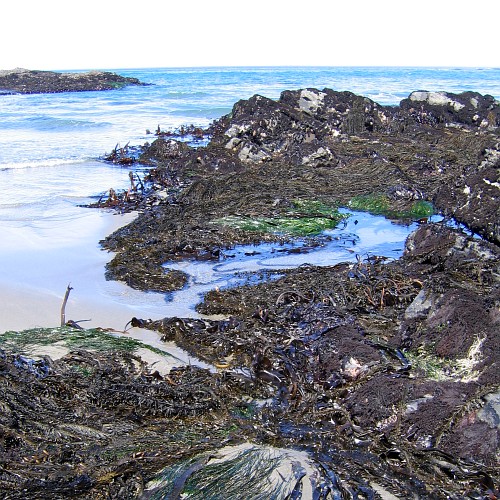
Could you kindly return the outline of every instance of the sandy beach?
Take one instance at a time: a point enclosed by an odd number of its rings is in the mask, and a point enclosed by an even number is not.
[[[43,220],[33,221],[23,227],[2,226],[3,239],[0,254],[2,271],[0,275],[0,331],[19,330],[35,327],[49,327],[59,325],[61,307],[66,288],[70,283],[72,288],[66,310],[66,319],[77,320],[91,319],[81,324],[87,327],[101,327],[122,329],[133,313],[124,303],[123,298],[129,290],[123,283],[105,281],[104,275],[105,265],[112,256],[100,248],[98,241],[114,230],[132,220],[134,214],[120,215],[85,209],[73,208],[79,216],[56,222]]]

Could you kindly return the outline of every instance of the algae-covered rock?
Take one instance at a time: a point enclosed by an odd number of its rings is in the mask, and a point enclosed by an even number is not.
[[[458,94],[443,92],[432,92],[419,90],[411,93],[408,98],[401,101],[400,106],[423,123],[433,123],[460,124],[483,128],[497,128],[500,124],[500,116],[499,101],[489,95],[482,95],[476,92],[465,92]]]
[[[282,230],[290,221],[294,227],[309,227],[312,219],[334,219],[334,207],[348,205],[416,221],[421,227],[408,237],[402,259],[392,262],[379,255],[358,255],[354,262],[320,267],[309,265],[282,271],[273,280],[208,292],[197,309],[201,314],[220,315],[201,319],[171,318],[138,322],[214,366],[212,371],[188,367],[155,374],[140,353],[143,348],[120,340],[100,351],[94,344],[104,341],[97,332],[48,331],[57,350],[75,342],[58,360],[34,359],[23,353],[37,332],[18,337],[16,347],[9,333],[1,359],[2,402],[0,444],[3,490],[63,497],[73,490],[88,498],[176,497],[275,498],[478,498],[499,496],[498,355],[500,348],[500,278],[498,236],[498,103],[488,96],[417,92],[398,107],[384,107],[355,94],[304,88],[284,93],[277,102],[260,96],[236,103],[231,113],[211,125],[212,143],[196,149],[162,137],[144,149],[144,160],[153,166],[146,179],[139,218],[107,237],[103,244],[117,254],[108,266],[107,276],[146,290],[171,290],[186,285],[186,275],[168,270],[168,263],[191,259],[219,261],[234,244],[292,240],[295,234]],[[490,242],[427,218],[433,210],[456,218]]]
[[[49,367],[53,361],[61,358],[77,350],[100,353],[113,352],[128,353],[135,357],[145,371],[149,369],[163,374],[168,373],[173,366],[182,366],[186,363],[168,351],[156,348],[128,336],[119,334],[114,334],[98,329],[77,329],[70,327],[59,327],[55,328],[36,328],[19,332],[6,332],[0,335],[0,348],[18,357],[19,363],[37,372],[40,364],[47,363]]]
[[[408,220],[425,219],[436,212],[453,218],[494,243],[499,241],[498,166],[498,128],[492,126],[482,127],[469,113],[490,114],[490,123],[499,114],[500,104],[491,97],[471,94],[416,92],[398,106],[382,106],[361,96],[329,89],[301,89],[283,92],[278,101],[259,96],[237,102],[231,113],[217,120],[209,129],[212,141],[206,146],[196,148],[162,137],[144,148],[143,160],[155,166],[146,177],[147,189],[129,203],[130,208],[144,211],[136,221],[107,238],[103,245],[119,253],[108,267],[108,277],[125,281],[132,286],[143,289],[171,290],[185,286],[181,276],[164,276],[161,267],[164,262],[182,258],[182,248],[193,248],[195,254],[207,254],[236,244],[282,237],[277,230],[273,236],[269,227],[280,227],[289,216],[289,207],[297,200],[312,200],[331,205],[346,206]],[[246,230],[253,220],[255,230],[251,237]],[[126,210],[128,201],[124,200],[118,207]]]
[[[48,93],[89,91],[97,91],[119,89],[129,85],[144,85],[137,78],[125,77],[111,72],[99,71],[63,73],[48,71],[29,70],[17,68],[13,70],[4,70],[0,71],[0,94],[25,94]]]

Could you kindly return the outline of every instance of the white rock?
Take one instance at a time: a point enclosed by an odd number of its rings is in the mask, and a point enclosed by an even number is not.
[[[224,134],[230,137],[235,137],[245,132],[249,129],[250,125],[248,123],[247,125],[243,125],[233,124]]]
[[[500,183],[498,182],[493,182],[489,181],[489,179],[484,178],[483,181],[487,184],[489,185],[497,188],[500,189]]]
[[[351,357],[350,359],[344,362],[343,367],[342,374],[346,377],[352,380],[356,379],[367,371],[368,371],[368,365],[363,365],[355,358]]]
[[[410,94],[409,99],[412,101],[422,102],[426,102],[430,105],[443,106],[449,105],[453,107],[455,111],[458,111],[465,107],[460,103],[449,98],[444,92],[440,92],[417,91]]]
[[[405,320],[414,319],[424,317],[428,314],[434,302],[434,300],[432,296],[427,297],[425,290],[421,290],[417,295],[413,301],[407,308],[404,314]]]
[[[317,109],[323,105],[324,98],[326,94],[322,92],[315,92],[305,89],[301,91],[299,102],[299,106],[300,110],[310,114],[314,113]]]
[[[232,149],[242,142],[242,140],[236,137],[232,137],[225,146],[226,149]]]

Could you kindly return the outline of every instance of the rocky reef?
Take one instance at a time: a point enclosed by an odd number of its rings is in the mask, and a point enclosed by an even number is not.
[[[284,234],[260,234],[222,223],[231,213],[250,220],[260,217],[285,217],[296,200],[315,200],[328,204],[403,215],[415,219],[428,215],[427,203],[495,244],[500,243],[499,175],[500,157],[498,127],[500,123],[500,104],[491,97],[468,93],[457,95],[416,91],[398,107],[381,106],[369,99],[346,92],[306,89],[284,92],[278,102],[258,95],[235,104],[232,113],[215,122],[209,130],[211,140],[207,147],[192,148],[169,137],[161,137],[145,148],[140,160],[153,166],[147,178],[147,188],[110,202],[124,209],[147,208],[135,222],[107,238],[103,245],[118,254],[108,266],[108,277],[125,281],[133,287],[163,291],[173,290],[184,284],[176,271],[171,280],[160,265],[167,261],[198,254],[216,253],[228,245],[286,238]]]
[[[47,71],[40,71],[17,68],[13,70],[0,70],[0,95],[4,94],[32,94],[89,91],[99,91],[117,89],[130,85],[145,85],[135,78],[124,77],[112,72],[96,71],[84,72],[66,73]]]
[[[45,358],[33,363],[10,337],[1,339],[2,416],[0,420],[1,485],[9,498],[77,495],[83,498],[239,498],[291,498],[498,498],[500,431],[500,212],[500,102],[476,93],[414,92],[397,107],[384,106],[346,91],[306,89],[284,92],[277,102],[258,95],[235,104],[232,112],[204,131],[211,139],[207,146],[191,147],[171,133],[157,132],[157,139],[129,158],[151,166],[144,180],[131,176],[130,190],[113,192],[95,205],[141,211],[137,219],[101,242],[115,253],[106,274],[141,290],[164,292],[186,287],[187,277],[182,271],[164,269],[165,262],[187,260],[222,260],[235,244],[291,241],[303,230],[310,242],[321,243],[321,223],[338,223],[336,208],[342,206],[386,215],[403,223],[418,220],[419,228],[408,237],[401,259],[389,263],[381,256],[360,256],[355,262],[321,267],[309,265],[281,272],[273,279],[207,293],[198,308],[204,318],[131,318],[131,325],[151,330],[214,367],[211,371],[189,366],[161,373],[132,351],[108,346],[105,352],[79,345],[56,361]],[[445,216],[439,223],[428,219],[436,210]],[[58,345],[73,330],[57,331]]]

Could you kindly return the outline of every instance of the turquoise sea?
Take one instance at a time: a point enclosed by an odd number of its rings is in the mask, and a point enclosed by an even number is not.
[[[258,94],[277,99],[283,90],[315,87],[349,91],[366,96],[383,105],[395,105],[414,90],[446,91],[451,92],[476,91],[500,99],[500,68],[463,68],[329,67],[264,68],[109,69],[125,76],[135,77],[150,85],[110,91],[32,95],[0,95],[0,233],[2,237],[0,248],[0,297],[13,296],[13,291],[18,290],[18,298],[0,307],[0,332],[8,328],[33,325],[32,315],[42,319],[48,306],[29,301],[28,297],[51,296],[56,304],[69,282],[81,277],[80,295],[105,294],[129,308],[131,291],[111,290],[109,284],[101,283],[104,263],[111,258],[98,249],[98,240],[106,235],[112,226],[125,223],[125,218],[119,222],[105,213],[79,207],[112,187],[119,189],[128,185],[128,169],[103,163],[99,158],[118,144],[140,145],[155,138],[146,130],[167,129],[192,124],[203,126],[231,111],[234,102]],[[135,302],[148,305],[156,300],[142,295]],[[96,293],[94,284],[99,282],[101,289]],[[51,310],[46,317],[57,317]]]

